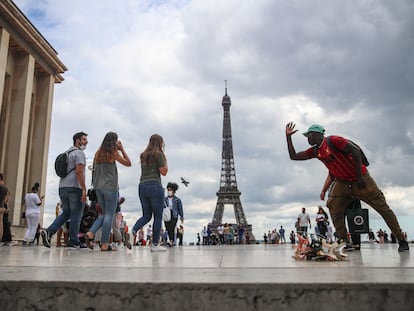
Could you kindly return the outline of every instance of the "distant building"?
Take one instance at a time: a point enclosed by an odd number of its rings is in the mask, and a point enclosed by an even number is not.
[[[67,69],[57,56],[57,52],[53,48],[35,27],[11,0],[0,0],[0,172],[4,173],[6,183],[11,192],[9,219],[14,227],[20,225],[22,221],[20,217],[23,205],[23,199],[25,194],[35,182],[40,182],[43,194],[46,187],[46,181],[54,84],[64,81],[62,75]],[[43,221],[43,206],[41,212],[41,224]]]

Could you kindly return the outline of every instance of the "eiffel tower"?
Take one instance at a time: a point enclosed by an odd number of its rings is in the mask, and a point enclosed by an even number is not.
[[[227,93],[227,82],[226,80],[225,89],[225,94],[222,100],[222,104],[224,112],[223,127],[222,156],[221,174],[219,191],[216,193],[218,198],[212,222],[210,225],[211,231],[217,233],[217,226],[222,224],[223,214],[225,205],[233,205],[235,218],[237,225],[243,224],[245,230],[245,234],[248,232],[250,236],[250,241],[254,241],[254,237],[252,233],[252,226],[248,224],[240,199],[241,192],[238,190],[235,171],[233,152],[231,128],[230,115],[230,110],[231,100]]]

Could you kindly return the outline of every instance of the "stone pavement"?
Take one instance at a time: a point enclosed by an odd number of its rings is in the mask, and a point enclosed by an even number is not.
[[[134,310],[151,308],[155,310],[216,310],[221,309],[254,310],[330,310],[352,310],[354,306],[360,310],[414,310],[414,254],[397,252],[398,244],[363,244],[361,251],[348,252],[347,260],[336,262],[295,261],[292,257],[294,251],[290,244],[278,245],[190,246],[169,248],[166,253],[151,253],[149,247],[135,247],[131,250],[124,249],[114,252],[104,252],[53,247],[49,249],[42,246],[26,247],[18,246],[0,247],[0,305],[2,310],[87,310]]]

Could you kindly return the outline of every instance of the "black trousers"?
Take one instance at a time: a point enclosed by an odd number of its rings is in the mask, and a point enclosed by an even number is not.
[[[327,228],[326,224],[322,221],[318,222],[317,221],[317,225],[319,232],[319,234],[325,238],[326,238],[326,234]]]
[[[168,222],[164,222],[166,230],[167,230],[169,239],[170,241],[174,241],[175,231],[174,233],[175,229],[178,219],[179,218],[174,218],[172,214],[172,209],[171,212],[171,220]]]
[[[3,234],[1,242],[2,242],[6,243],[12,241],[11,230],[11,225],[8,219],[8,213],[4,213],[3,216]]]

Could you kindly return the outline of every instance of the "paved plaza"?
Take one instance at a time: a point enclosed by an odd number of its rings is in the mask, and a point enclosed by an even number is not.
[[[153,289],[148,295],[153,295],[155,287],[158,297],[156,310],[174,310],[174,306],[188,306],[187,310],[210,310],[214,305],[217,296],[218,303],[234,305],[234,300],[245,299],[245,308],[239,306],[240,310],[266,310],[278,301],[273,295],[285,297],[283,305],[287,308],[293,306],[292,290],[298,302],[311,300],[318,291],[322,297],[325,290],[327,297],[340,293],[347,292],[343,300],[345,306],[351,296],[365,290],[372,295],[385,295],[390,299],[404,299],[410,303],[414,303],[414,254],[397,252],[398,244],[363,244],[360,251],[349,252],[346,260],[334,262],[295,261],[292,257],[294,250],[290,244],[278,245],[190,246],[169,248],[165,253],[151,253],[149,247],[136,247],[110,252],[87,250],[77,250],[53,247],[49,249],[42,246],[24,247],[20,246],[0,247],[0,282],[2,290],[12,287],[16,289],[27,286],[33,291],[38,287],[36,294],[53,289],[48,295],[50,299],[59,293],[58,288],[80,288],[85,284],[87,298],[99,296],[99,291],[116,291],[121,288],[126,298],[132,300],[133,293],[127,292],[132,288],[141,289],[141,293],[149,287]],[[176,297],[176,289],[189,300],[198,306],[176,302],[169,295]],[[100,308],[95,306],[89,310],[112,310],[108,306]],[[304,293],[311,290],[312,296],[303,297],[296,292]],[[5,298],[4,291],[0,298],[0,304],[14,295]],[[399,310],[409,310],[407,303],[401,305]],[[387,291],[394,290],[401,294],[402,298],[393,293]],[[227,292],[220,291],[212,295],[219,288],[225,288]],[[24,293],[15,292],[15,295],[26,295],[28,288]],[[157,292],[162,288],[171,294]],[[121,299],[123,308],[129,304]],[[384,306],[396,303],[384,301]],[[90,288],[97,290],[91,294]],[[414,244],[410,245],[414,253]],[[379,292],[368,292],[377,289]],[[285,295],[290,295],[288,301]],[[318,310],[325,310],[322,306]],[[252,292],[255,296],[249,297]],[[342,310],[339,304],[337,309]]]
[[[328,283],[333,282],[356,283],[414,283],[414,254],[410,256],[409,252],[397,253],[398,244],[363,244],[361,251],[348,252],[348,257],[345,261],[329,262],[295,261],[292,257],[294,251],[290,243],[280,245],[245,245],[223,246],[189,246],[169,248],[167,252],[151,253],[149,247],[133,247],[132,250],[124,249],[112,252],[106,252],[53,247],[49,249],[42,246],[26,247],[17,246],[0,248],[0,280],[5,281],[29,280],[46,281],[132,282],[140,283],[153,282],[235,283]],[[414,252],[414,244],[411,251]]]

